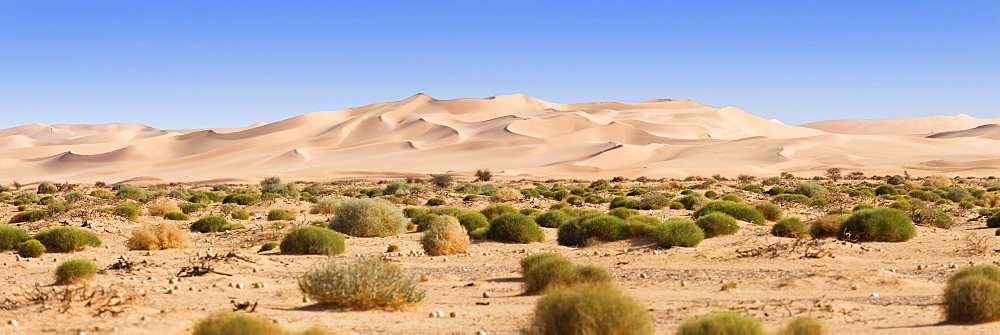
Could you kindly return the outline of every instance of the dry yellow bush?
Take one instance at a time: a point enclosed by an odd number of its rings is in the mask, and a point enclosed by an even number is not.
[[[336,207],[340,205],[340,199],[333,197],[323,197],[315,204],[310,208],[310,214],[325,214],[330,215],[335,213]]]
[[[427,254],[435,256],[462,253],[466,251],[470,244],[470,239],[466,230],[460,223],[457,218],[447,215],[442,215],[430,223],[426,232],[422,238],[421,242]]]
[[[176,203],[168,201],[162,201],[155,203],[148,206],[148,212],[150,216],[163,217],[166,213],[171,212],[181,212],[181,210]]]
[[[131,250],[157,250],[173,248],[187,248],[190,244],[186,232],[174,224],[167,222],[156,225],[150,224],[146,224],[133,230],[131,236],[126,242],[126,246]]]
[[[1000,207],[1000,192],[990,192],[982,195],[981,199],[982,201],[982,207],[993,208]]]
[[[924,186],[919,183],[912,181],[908,181],[902,185],[902,188],[912,191],[913,190],[917,190],[922,188]]]
[[[939,175],[932,175],[925,178],[924,179],[923,185],[937,188],[938,187],[947,187],[953,185],[953,181],[949,178],[945,176]]]
[[[496,191],[496,193],[492,196],[492,200],[498,202],[502,202],[520,199],[523,198],[523,194],[519,191],[511,188],[501,188]]]

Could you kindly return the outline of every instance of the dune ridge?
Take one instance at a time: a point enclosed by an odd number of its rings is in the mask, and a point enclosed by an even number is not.
[[[257,123],[245,128],[165,130],[135,124],[71,125],[32,124],[0,130],[0,180],[25,182],[55,180],[76,182],[166,180],[195,183],[216,180],[255,180],[271,174],[297,180],[326,180],[359,177],[394,177],[435,173],[471,174],[476,169],[489,168],[502,177],[605,178],[616,176],[678,177],[687,175],[740,174],[774,175],[783,171],[813,175],[832,167],[878,174],[908,172],[915,174],[991,175],[1000,172],[1000,119],[982,119],[965,115],[891,119],[825,121],[797,126],[764,119],[731,106],[719,108],[687,100],[656,99],[635,103],[607,102],[560,104],[520,94],[474,99],[437,100],[422,93],[405,99],[341,110],[313,112],[272,123]]]

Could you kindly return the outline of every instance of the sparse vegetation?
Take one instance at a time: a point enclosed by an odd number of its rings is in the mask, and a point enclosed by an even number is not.
[[[739,230],[739,226],[737,223],[735,218],[721,212],[712,212],[698,218],[695,222],[702,230],[706,238],[734,234]]]
[[[981,265],[962,269],[950,279],[945,289],[944,296],[945,301],[944,306],[946,316],[949,321],[963,323],[986,323],[1000,320],[1000,280],[1000,268],[994,265]]]
[[[604,268],[593,266],[582,266],[574,264],[563,256],[555,253],[539,253],[524,257],[520,260],[526,291],[530,293],[543,293],[552,288],[576,285],[583,283],[612,283],[612,278]]]
[[[288,210],[282,209],[273,209],[268,212],[267,217],[268,221],[277,221],[281,220],[283,221],[292,220],[293,218],[291,214]]]
[[[139,227],[132,230],[131,236],[126,242],[126,246],[131,250],[158,250],[174,248],[186,248],[190,246],[186,233],[173,223],[166,222],[155,225],[147,223]]]
[[[537,225],[531,217],[518,213],[507,213],[497,217],[491,221],[486,237],[492,240],[511,243],[521,243],[542,242],[545,237],[544,233],[541,227]]]
[[[57,227],[41,231],[33,237],[42,243],[49,252],[73,252],[81,250],[88,246],[97,247],[102,245],[101,240],[92,232],[86,229],[73,227]]]
[[[16,248],[18,244],[19,244],[32,238],[27,232],[27,231],[21,228],[9,225],[0,224],[0,251],[5,250],[11,250]]]
[[[651,334],[655,333],[651,317],[647,313],[646,307],[631,297],[608,284],[582,284],[569,287],[562,287],[554,289],[538,300],[530,328],[525,332],[531,334]]]
[[[221,217],[217,216],[207,216],[193,223],[192,224],[190,230],[202,233],[212,233],[245,228],[244,224],[238,223],[232,223]]]
[[[786,218],[776,223],[772,228],[770,232],[773,236],[784,237],[799,238],[807,236],[807,230],[801,219],[794,217],[789,218]]]
[[[718,312],[693,319],[682,323],[677,332],[678,335],[709,335],[722,334],[761,335],[765,334],[761,325],[756,319],[745,315],[733,312]]]
[[[838,234],[838,239],[862,242],[900,242],[907,241],[915,236],[916,230],[909,218],[903,213],[894,209],[882,207],[872,209],[862,210],[854,213],[842,225]]]
[[[760,225],[765,225],[765,220],[764,215],[752,207],[746,204],[729,201],[713,201],[694,211],[694,218],[698,219],[706,215],[713,213],[723,213],[733,218]]]
[[[232,334],[249,335],[261,335],[284,334],[288,333],[278,324],[264,317],[244,312],[218,312],[212,314],[196,323],[192,332],[193,335],[228,335]]]
[[[694,222],[686,219],[678,218],[672,218],[667,220],[653,231],[653,237],[658,246],[665,248],[678,247],[696,247],[705,237],[704,231]]]
[[[418,276],[405,271],[397,264],[386,261],[379,257],[363,256],[349,264],[339,264],[337,260],[329,260],[307,271],[299,281],[299,287],[305,294],[321,304],[336,308],[361,310],[377,308],[390,309],[398,309],[418,302],[424,298],[425,291],[417,287]]]
[[[466,229],[462,226],[457,218],[445,215],[439,217],[429,224],[428,228],[421,239],[421,243],[426,253],[433,256],[455,254],[465,252],[471,243]]]
[[[46,252],[46,248],[42,243],[35,239],[29,239],[17,245],[17,251],[19,256],[29,258],[36,258],[42,256]]]

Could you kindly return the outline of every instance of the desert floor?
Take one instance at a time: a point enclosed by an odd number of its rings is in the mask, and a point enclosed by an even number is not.
[[[613,273],[617,285],[650,308],[658,333],[671,334],[683,320],[716,311],[731,310],[746,313],[762,321],[773,332],[797,315],[811,315],[824,323],[830,333],[884,333],[889,334],[1000,333],[1000,324],[960,325],[943,323],[942,293],[946,279],[961,266],[999,261],[993,229],[987,229],[974,209],[949,209],[957,224],[950,229],[919,227],[915,239],[901,243],[848,243],[831,239],[800,240],[770,236],[769,227],[740,222],[741,230],[735,235],[706,239],[696,248],[659,249],[649,238],[614,242],[587,248],[563,247],[556,243],[556,229],[546,228],[546,242],[522,245],[475,240],[466,254],[436,257],[410,254],[422,250],[418,231],[385,238],[347,238],[347,252],[333,258],[346,261],[364,254],[384,254],[407,269],[421,274],[427,294],[421,303],[400,311],[346,311],[322,309],[304,301],[296,279],[325,256],[282,255],[278,250],[257,252],[263,242],[279,240],[291,227],[329,216],[302,213],[289,227],[271,228],[272,223],[258,217],[247,221],[248,229],[216,234],[189,233],[192,248],[151,251],[128,250],[124,244],[132,229],[145,222],[163,222],[159,217],[142,216],[138,223],[102,213],[83,211],[21,226],[33,233],[51,226],[88,224],[105,245],[72,253],[47,253],[40,259],[21,259],[12,251],[0,255],[0,333],[106,334],[189,334],[195,322],[213,312],[232,309],[234,302],[258,303],[255,313],[270,317],[293,331],[319,325],[342,333],[516,333],[529,323],[538,296],[524,294],[518,260],[528,253],[551,251],[561,253],[577,263],[601,265]],[[25,301],[29,292],[66,289],[53,283],[55,265],[71,257],[90,258],[104,268],[111,267],[124,257],[134,264],[131,269],[106,269],[88,286],[90,290],[108,290],[89,306],[75,298],[68,308],[56,298],[43,304]],[[193,259],[215,256],[214,273],[171,281],[183,267],[194,265]],[[786,206],[786,216],[799,216],[806,222],[833,206],[859,200],[853,198],[822,207]],[[247,208],[259,213],[275,208],[308,210],[310,202],[274,199]],[[460,193],[425,190],[413,197],[442,196],[455,206],[478,209],[488,204],[484,199],[462,204]],[[518,208],[533,207],[547,209],[554,201],[533,198],[508,202]],[[661,218],[691,216],[691,210],[654,210],[642,212]],[[3,204],[1,223],[17,212],[15,206]],[[125,302],[117,306],[101,306],[117,292]],[[734,191],[752,202],[765,196],[748,192]],[[385,254],[388,244],[399,244],[400,251]],[[722,284],[736,282],[736,289],[722,290]],[[435,311],[444,311],[443,319],[428,316]],[[219,211],[216,206],[199,216]],[[889,201],[866,197],[867,202]],[[606,210],[608,205],[586,205]],[[178,223],[185,230],[190,222]]]

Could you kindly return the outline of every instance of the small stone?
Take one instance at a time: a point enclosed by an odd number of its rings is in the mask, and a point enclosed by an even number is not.
[[[653,251],[654,255],[659,255],[660,253],[659,251],[655,250]]]
[[[466,268],[462,268],[463,273],[464,272],[467,272],[469,270]]]
[[[649,278],[649,275],[646,273],[641,273],[640,276],[641,278],[645,279]]]
[[[152,251],[147,251],[146,254],[146,256],[151,256],[153,255]]]
[[[257,268],[253,268],[252,271],[253,273],[257,273],[258,271],[258,269]]]
[[[308,303],[310,302],[310,298],[308,297],[303,297],[302,300],[303,303]]]
[[[429,317],[432,318],[436,318],[437,316],[436,312],[431,312],[430,314],[429,312]]]
[[[236,283],[236,288],[238,289],[242,289],[244,288],[244,284],[240,283],[238,283],[237,285]]]
[[[852,284],[851,289],[856,291],[857,290],[859,289],[859,286],[856,284]]]
[[[491,297],[491,293],[488,291],[484,292],[483,292],[482,296],[484,297],[482,298],[489,298]]]
[[[230,287],[236,287],[236,283],[235,282],[231,282],[227,285]]]
[[[7,322],[8,324],[9,325],[13,327],[18,327],[19,325],[18,321],[12,319]]]
[[[80,335],[86,335],[87,333],[83,331],[79,331],[75,334]]]
[[[446,257],[444,258],[443,259],[444,262],[448,262],[449,260],[450,259]]]
[[[457,313],[455,312],[450,312],[449,315],[452,319],[453,318],[457,317]]]
[[[871,295],[871,297],[877,297],[879,296],[878,293],[874,293],[874,291]]]
[[[430,260],[435,261],[436,259],[436,257],[431,257]]]
[[[172,277],[174,278],[170,278],[168,281],[169,284],[175,284],[177,283],[179,278],[177,277]]]
[[[889,272],[896,273],[896,269],[893,268],[889,270],[891,271]]]
[[[445,314],[444,312],[439,310],[439,311],[436,312],[437,316],[437,317],[442,318],[446,315]]]
[[[150,317],[146,316],[142,316],[141,319],[141,321],[146,321],[150,320]]]
[[[688,282],[686,280],[682,280],[681,282],[681,286],[684,287],[688,286]]]
[[[166,290],[166,294],[174,294],[174,292],[175,292],[173,288],[168,289]]]
[[[698,252],[699,250],[700,252],[700,248],[695,248],[694,251]]]
[[[484,331],[478,331],[477,330],[476,335],[486,335],[488,334]]]

